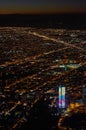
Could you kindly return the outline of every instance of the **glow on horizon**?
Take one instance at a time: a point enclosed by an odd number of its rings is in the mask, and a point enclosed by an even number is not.
[[[2,0],[4,1],[0,1],[0,14],[17,14],[15,13],[22,14],[41,14],[45,13],[43,14],[50,13],[81,13],[86,12],[86,4],[85,0],[77,0],[79,1],[72,0],[68,1],[68,0],[63,1],[65,0],[28,0],[30,1],[26,0]]]
[[[24,10],[20,9],[16,10],[6,9],[4,10],[0,10],[0,14],[62,14],[71,13],[69,14],[76,13],[86,13],[86,10],[78,10],[74,9],[76,10],[72,9],[74,10],[70,9],[72,10],[66,9],[65,9],[59,10],[61,9],[55,10],[56,9],[52,10],[51,9],[45,10],[41,10],[43,9],[39,10],[39,9],[34,10],[30,9],[32,10]]]

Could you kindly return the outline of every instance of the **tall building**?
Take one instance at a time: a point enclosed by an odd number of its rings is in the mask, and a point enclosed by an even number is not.
[[[0,79],[0,90],[1,92],[4,91],[4,87],[6,86],[6,82],[5,78],[4,73],[2,73]]]
[[[66,107],[65,102],[65,87],[64,87],[60,85],[59,88],[59,108],[65,108]]]
[[[82,95],[83,103],[86,104],[86,86],[83,86],[82,91]]]

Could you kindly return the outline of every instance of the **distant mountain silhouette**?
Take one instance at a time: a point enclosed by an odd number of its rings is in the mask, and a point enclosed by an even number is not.
[[[40,15],[42,14],[35,15],[19,14],[5,14],[7,15],[3,14],[5,15],[0,15],[0,26],[28,26],[32,27],[47,28],[59,28],[74,29],[86,29],[86,14],[44,14]]]

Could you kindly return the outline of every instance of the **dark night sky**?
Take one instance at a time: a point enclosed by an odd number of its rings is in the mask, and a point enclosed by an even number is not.
[[[77,13],[81,13],[86,12],[86,0],[0,0],[0,14],[7,14],[18,13],[25,14],[25,13],[30,14],[41,13],[39,14],[44,13],[73,13],[71,12]]]

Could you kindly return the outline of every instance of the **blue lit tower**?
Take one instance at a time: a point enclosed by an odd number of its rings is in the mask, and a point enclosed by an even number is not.
[[[59,108],[65,108],[66,107],[65,100],[65,87],[61,85],[58,87],[59,91],[59,103],[58,101]]]

